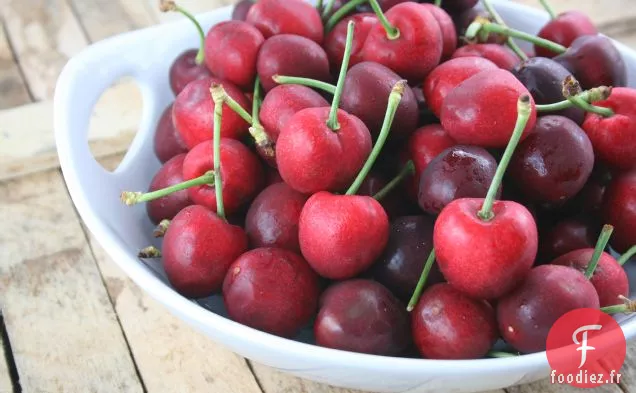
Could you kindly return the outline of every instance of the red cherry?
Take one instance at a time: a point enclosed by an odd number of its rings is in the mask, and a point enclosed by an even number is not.
[[[515,125],[517,100],[520,95],[529,95],[528,90],[508,71],[500,69],[480,72],[460,84],[446,96],[441,115],[441,123],[450,136],[460,144],[471,144],[483,147],[504,147],[508,143]],[[536,118],[536,110],[534,100],[530,96],[531,114],[521,139],[528,135],[535,126]]]
[[[629,88],[615,88],[607,100],[593,103],[597,106],[609,108],[614,112],[613,116],[607,117],[594,113],[588,113],[583,124],[583,128],[592,142],[596,157],[610,166],[622,170],[628,170],[636,167],[636,90]]]
[[[192,298],[198,298],[205,297],[221,291],[223,280],[229,267],[235,259],[247,250],[247,237],[240,227],[231,225],[219,217],[212,211],[202,206],[193,205],[185,208],[178,213],[171,222],[164,236],[162,249],[164,269],[171,284],[180,294]]]
[[[428,105],[431,110],[437,117],[441,116],[444,99],[452,90],[467,79],[483,71],[493,70],[497,69],[497,65],[485,58],[479,57],[470,56],[466,57],[458,57],[447,61],[441,64],[430,73],[425,80],[422,89]]]
[[[442,60],[450,58],[457,48],[458,43],[458,39],[454,23],[451,17],[444,9],[432,4],[422,4],[420,5],[430,12],[439,24],[442,35]]]
[[[155,154],[162,164],[176,156],[183,153],[187,153],[188,150],[181,138],[173,123],[172,115],[173,105],[171,104],[165,109],[160,118],[156,129],[153,141],[153,146]]]
[[[322,47],[314,42],[302,36],[287,34],[282,34],[267,39],[259,52],[256,66],[260,80],[265,91],[269,91],[277,85],[272,78],[274,75],[282,75],[311,78],[323,81],[330,81],[331,77],[329,67],[329,61],[326,53]]]
[[[241,255],[229,268],[223,284],[223,299],[230,318],[244,325],[273,334],[285,337],[291,337],[310,321],[317,309],[320,290],[318,277],[300,256],[290,251],[276,248],[259,248]]]
[[[408,314],[405,307],[382,285],[370,280],[354,279],[335,284],[326,290],[321,299],[321,307],[314,326],[316,342],[320,346],[355,352],[387,356],[402,355],[411,343],[409,321]]]
[[[614,226],[615,230],[610,243],[615,250],[621,253],[627,252],[629,248],[636,244],[636,169],[619,175],[613,179],[608,188],[603,207],[603,215],[606,222]]]
[[[421,5],[413,2],[405,2],[396,5],[386,12],[386,18],[392,27],[390,31],[381,23],[376,24],[371,30],[363,47],[362,54],[365,61],[377,62],[384,65],[411,82],[419,82],[440,63],[443,46],[442,34],[440,26],[434,16]]]
[[[539,31],[538,36],[540,37],[562,45],[568,48],[576,38],[586,35],[597,35],[598,31],[594,24],[586,14],[579,11],[574,10],[559,14],[556,18],[550,21]],[[534,49],[537,57],[546,57],[550,58],[559,54],[541,46],[535,45]]]
[[[323,46],[329,58],[332,69],[338,69],[341,67],[344,54],[347,31],[347,26],[349,21],[354,21],[356,28],[353,41],[351,57],[349,65],[350,67],[363,61],[362,52],[363,45],[371,29],[378,21],[374,13],[361,13],[352,15],[342,20],[330,31],[326,37]]]
[[[197,80],[204,80],[212,77],[212,75],[205,64],[197,64],[196,60],[199,50],[197,49],[192,49],[184,52],[175,59],[170,68],[169,73],[169,79],[171,88],[174,94],[177,95],[190,83]]]
[[[276,151],[277,165],[282,178],[293,188],[301,192],[308,194],[323,190],[338,191],[350,184],[362,167],[371,150],[371,136],[368,129],[360,119],[339,109],[336,116],[341,127],[336,131],[332,130],[327,124],[330,108],[308,108],[300,111],[290,118],[281,131],[276,144]]]
[[[273,247],[300,252],[298,237],[298,224],[301,210],[309,197],[292,189],[286,184],[281,182],[272,185],[264,189],[253,201],[247,213],[245,228],[252,247]]]
[[[440,124],[431,124],[418,129],[410,136],[408,143],[404,144],[404,149],[401,153],[401,161],[405,163],[409,160],[413,161],[415,165],[415,173],[411,181],[406,182],[407,193],[413,200],[417,200],[417,196],[421,174],[432,160],[445,150],[457,144],[446,132]]]
[[[152,201],[149,201],[146,205],[148,216],[155,225],[165,219],[171,219],[180,211],[184,208],[192,204],[187,190],[181,190]],[[149,192],[155,191],[184,182],[183,173],[183,164],[186,154],[179,154],[165,163],[155,175],[152,180],[149,187]]]
[[[330,105],[322,96],[310,88],[305,86],[297,85],[280,85],[275,87],[267,93],[262,103],[259,114],[259,118],[269,137],[276,142],[281,131],[292,116],[301,110],[309,108],[329,107]]]
[[[243,144],[233,139],[222,138],[220,142],[221,156],[221,177],[223,181],[222,191],[226,214],[230,215],[252,199],[260,190],[263,183],[262,166],[256,156]],[[193,179],[213,170],[213,162],[214,156],[212,143],[208,141],[195,146],[187,155],[183,164],[183,175],[186,180]],[[188,192],[192,201],[197,204],[202,205],[216,212],[217,205],[214,185],[203,185],[189,188]]]
[[[216,77],[230,82],[243,89],[248,89],[253,86],[256,73],[256,61],[259,50],[265,40],[260,31],[248,23],[240,21],[226,21],[216,25],[209,30],[205,40],[205,60],[208,68]]]
[[[389,232],[389,221],[386,213],[378,201],[370,197],[353,195],[336,195],[326,192],[318,192],[308,199],[301,213],[299,224],[299,240],[302,253],[314,270],[323,277],[338,280],[351,278],[368,269],[371,265],[381,254],[388,240]]]
[[[222,85],[227,93],[245,109],[249,107],[248,101],[244,94],[234,84],[215,78],[209,78],[191,82],[176,98],[173,108],[173,122],[186,146],[191,149],[202,142],[212,140],[214,104],[210,92],[210,88],[212,84]],[[228,106],[223,106],[223,121],[221,131],[222,136],[226,138],[238,139],[247,134],[249,126],[241,117]]]
[[[612,306],[621,303],[619,296],[627,297],[629,294],[629,283],[627,275],[622,266],[609,254],[603,252],[600,257],[598,264],[590,281],[598,293],[600,303],[600,307]],[[594,253],[594,248],[586,248],[572,251],[557,258],[551,262],[551,264],[568,266],[585,273]]]
[[[235,4],[232,14],[232,20],[236,20],[245,21],[248,13],[251,8],[255,3],[255,0],[241,0]]]
[[[495,64],[500,68],[508,71],[513,69],[522,62],[519,57],[511,50],[507,47],[502,45],[489,43],[487,44],[471,44],[458,48],[452,55],[452,59],[463,57],[482,57],[489,60]]]
[[[563,220],[550,226],[548,231],[540,236],[540,244],[542,259],[548,261],[575,250],[593,247],[599,231],[595,224],[592,221],[575,218]]]
[[[553,324],[563,315],[570,311],[581,308],[589,308],[598,309],[600,305],[598,296],[594,287],[580,271],[569,267],[554,265],[542,265],[531,270],[523,284],[507,296],[498,300],[497,305],[497,317],[499,324],[499,329],[505,341],[519,351],[525,353],[531,353],[545,350],[548,333]]]
[[[253,24],[267,38],[275,35],[284,34],[294,34],[306,37],[319,44],[321,44],[323,40],[324,31],[321,17],[316,8],[307,2],[300,0],[259,0],[249,11],[246,18],[247,22]]]
[[[424,292],[412,314],[412,330],[415,344],[423,357],[430,359],[476,359],[484,357],[498,339],[498,333],[494,310],[486,301],[473,299],[463,294],[447,284],[441,283],[433,286]]]

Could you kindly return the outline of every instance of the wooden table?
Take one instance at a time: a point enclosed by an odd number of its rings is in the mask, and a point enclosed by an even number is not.
[[[179,16],[157,13],[154,0],[0,0],[0,215],[1,219],[0,244],[0,392],[20,391],[29,392],[217,392],[221,393],[348,392],[285,375],[237,356],[187,326],[141,292],[110,259],[83,225],[70,199],[57,163],[52,130],[52,96],[57,75],[68,59],[91,43],[115,34],[174,19]],[[141,100],[135,84],[122,80],[101,98],[93,116],[90,133],[92,151],[106,167],[116,167],[136,130],[141,110]],[[632,0],[553,0],[560,10],[578,8],[589,12],[603,32],[636,46],[635,8]],[[630,347],[620,386],[604,386],[603,392],[636,392],[636,348],[636,343]],[[545,382],[513,388],[507,392],[567,392],[575,390]],[[181,4],[196,12],[231,3],[233,0],[182,0]],[[536,0],[521,0],[525,3],[536,5]]]

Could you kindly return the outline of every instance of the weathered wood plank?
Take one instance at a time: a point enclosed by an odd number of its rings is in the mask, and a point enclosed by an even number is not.
[[[44,100],[52,97],[57,77],[62,68],[69,58],[77,53],[87,45],[86,39],[66,0],[4,0],[0,11],[4,18],[9,39],[15,51],[18,61],[22,68],[28,86],[36,100]]]
[[[0,273],[0,301],[22,388],[27,392],[59,391],[72,392],[110,392],[114,391],[141,392],[142,388],[135,372],[135,368],[101,278],[58,171],[48,171],[14,180],[0,183],[0,215],[3,219],[3,229],[0,241],[1,258]]]
[[[2,335],[0,335],[0,393],[10,393],[13,389],[12,379],[10,373],[8,365],[6,361],[6,357],[7,355],[4,350],[5,346]]]
[[[30,102],[29,94],[23,82],[22,76],[16,63],[11,49],[5,33],[5,28],[1,19],[0,21],[0,109],[13,107]]]
[[[137,1],[132,2],[124,0],[120,1],[110,0],[70,0],[71,5],[82,27],[91,42],[95,42],[117,34],[145,27],[155,23],[153,15],[148,12],[142,13],[139,8],[144,3]],[[131,3],[136,4],[136,10]],[[126,8],[123,4],[129,4]]]
[[[195,15],[201,13],[212,11],[213,9],[237,3],[240,0],[179,0],[177,3]],[[182,15],[172,12],[164,13],[160,12],[158,6],[160,0],[144,0],[155,15],[158,20],[163,23],[177,20],[184,17]]]
[[[509,388],[506,389],[507,393],[573,393],[578,392],[582,389],[572,387],[569,385],[552,384],[550,380],[546,379],[535,383]],[[604,385],[600,387],[592,389],[588,389],[589,392],[594,393],[623,393],[622,389],[617,384],[613,384],[609,385]]]

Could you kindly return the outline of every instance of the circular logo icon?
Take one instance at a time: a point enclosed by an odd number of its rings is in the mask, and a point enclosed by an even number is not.
[[[592,388],[607,384],[613,384],[620,383],[620,371],[626,357],[626,342],[624,334],[618,323],[610,316],[596,309],[585,308],[570,311],[557,320],[549,332],[546,345],[548,360],[552,370],[551,375],[551,382],[557,384],[566,384],[581,388]]]

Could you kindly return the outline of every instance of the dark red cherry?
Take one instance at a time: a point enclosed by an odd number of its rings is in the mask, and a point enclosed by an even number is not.
[[[283,337],[291,337],[310,321],[317,309],[320,290],[318,277],[298,254],[287,250],[272,248],[259,248],[242,254],[229,268],[223,284],[223,299],[230,318],[244,325]]]
[[[330,31],[326,37],[323,46],[329,58],[332,70],[340,70],[344,54],[347,32],[348,21],[353,21],[355,24],[355,32],[353,36],[351,55],[349,62],[349,68],[363,61],[362,54],[362,48],[370,30],[378,21],[374,13],[361,13],[352,15],[343,19]]]
[[[636,170],[631,171],[616,176],[609,185],[606,195],[603,208],[603,217],[605,222],[614,226],[615,230],[610,241],[611,246],[619,253],[623,253],[636,244]]]
[[[314,325],[314,331],[317,344],[321,346],[354,352],[388,356],[402,355],[411,343],[411,338],[408,314],[404,305],[379,283],[369,280],[355,279],[335,284],[326,290],[321,299],[321,306]]]
[[[265,91],[269,91],[277,85],[271,78],[276,75],[295,76],[327,81],[331,80],[328,57],[323,48],[310,39],[298,35],[286,34],[280,34],[266,40],[259,53],[256,67],[260,80]]]
[[[423,215],[416,216],[405,216],[394,219],[391,224],[389,239],[383,254],[373,266],[370,271],[374,279],[384,285],[393,292],[393,294],[406,303],[412,296],[426,261],[426,256],[431,252],[433,245],[433,236],[434,218]],[[427,287],[444,280],[435,263],[427,279]]]
[[[498,339],[498,332],[494,309],[488,302],[471,298],[458,291],[448,284],[443,283],[432,286],[423,293],[416,307],[412,313],[412,330],[415,344],[423,357],[430,359],[478,359],[484,357]]]
[[[173,105],[171,104],[165,109],[160,118],[154,135],[153,146],[155,154],[161,163],[165,163],[172,158],[180,154],[187,153],[188,150],[180,135],[174,126],[172,116]]]
[[[459,48],[452,54],[452,58],[467,57],[482,57],[488,59],[500,68],[507,70],[513,70],[520,62],[519,57],[507,47],[502,45],[485,43],[486,44],[471,44]]]
[[[549,226],[548,230],[542,234],[540,241],[540,249],[542,257],[542,261],[548,262],[571,251],[587,248],[593,248],[599,233],[598,225],[592,220],[580,218],[568,218]]]
[[[524,193],[537,202],[558,205],[563,203],[577,194],[583,187],[589,178],[594,166],[594,153],[591,142],[583,130],[570,119],[560,116],[551,116],[539,117],[533,131],[524,141],[520,143],[510,163],[509,176]]]
[[[184,52],[175,59],[170,68],[169,73],[170,86],[174,94],[177,95],[192,81],[210,78],[212,75],[205,64],[197,64],[196,59],[199,49],[192,49]]]
[[[422,6],[430,12],[439,24],[442,35],[442,60],[445,60],[451,57],[457,48],[458,43],[458,39],[455,26],[451,17],[444,9],[432,4],[422,4]]]
[[[235,4],[232,14],[232,20],[236,20],[245,21],[248,13],[252,6],[255,4],[256,0],[241,0]]]
[[[192,204],[187,190],[181,190],[155,200],[147,202],[146,206],[147,212],[151,220],[155,225],[165,219],[171,219],[180,211],[184,208]],[[155,175],[150,184],[148,191],[154,191],[178,184],[184,181],[182,170],[184,160],[187,154],[179,154],[166,162]]]
[[[459,37],[464,37],[467,29],[478,17],[489,17],[486,11],[480,8],[472,7],[459,12],[451,12],[456,29],[457,35]],[[483,43],[503,44],[507,41],[507,37],[496,33],[490,33],[488,39]],[[475,0],[468,0],[473,1]]]
[[[324,36],[324,29],[321,17],[316,8],[306,1],[300,0],[259,0],[249,11],[246,18],[247,22],[253,24],[267,38],[277,35],[284,34],[291,34],[303,36],[319,44],[322,43]]]
[[[566,47],[570,47],[574,40],[582,36],[589,35],[597,35],[598,31],[594,24],[586,14],[579,11],[573,10],[559,14],[555,19],[550,20],[539,32],[538,36]],[[558,54],[546,48],[536,45],[535,44],[534,49],[537,56],[552,58]]]
[[[418,199],[419,205],[423,211],[432,214],[439,214],[445,206],[454,200],[462,198],[485,198],[497,168],[497,162],[487,150],[479,147],[463,145],[455,145],[442,152],[430,162],[420,176]]]
[[[298,222],[302,208],[309,197],[294,190],[284,183],[280,182],[267,187],[254,199],[247,213],[245,228],[250,244],[253,248],[266,247],[274,247],[300,252],[300,248],[298,240]]]

